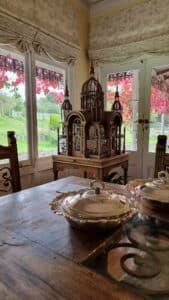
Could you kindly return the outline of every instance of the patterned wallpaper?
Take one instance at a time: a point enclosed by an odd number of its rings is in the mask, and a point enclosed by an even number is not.
[[[76,12],[72,5],[71,5],[70,1],[64,0],[4,0],[0,0],[0,9],[4,10],[8,13],[14,15],[23,20],[39,27],[49,33],[53,35],[58,36],[62,39],[66,40],[66,41],[74,44],[79,45],[79,40],[77,30],[77,17]]]
[[[133,7],[128,9],[122,10],[116,14],[109,14],[101,16],[91,19],[90,44],[90,49],[95,50],[113,47],[121,45],[125,45],[131,43],[145,40],[162,35],[169,33],[169,16],[168,12],[169,4],[169,0],[145,0],[144,2]]]

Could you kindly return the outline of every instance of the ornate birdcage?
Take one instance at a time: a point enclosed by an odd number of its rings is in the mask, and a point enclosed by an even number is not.
[[[63,123],[62,130],[62,134],[59,139],[61,144],[58,153],[71,156],[94,158],[100,158],[109,157],[121,153],[121,142],[122,136],[121,132],[122,118],[122,107],[119,98],[119,93],[117,88],[115,95],[115,100],[112,106],[112,111],[108,112],[104,110],[104,94],[101,86],[98,80],[95,78],[93,65],[91,65],[90,78],[83,84],[81,94],[81,111],[72,111],[72,107],[69,98],[69,94],[66,86],[65,99],[62,105]],[[123,152],[125,152],[125,144],[123,141]]]

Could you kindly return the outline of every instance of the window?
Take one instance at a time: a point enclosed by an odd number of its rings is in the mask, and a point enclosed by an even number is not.
[[[38,156],[40,157],[47,156],[51,154],[56,154],[57,144],[57,128],[61,128],[61,105],[63,101],[64,95],[64,75],[62,71],[57,70],[49,65],[36,61],[36,91],[37,111],[38,145]]]
[[[125,127],[126,133],[126,150],[130,150],[135,151],[137,150],[137,126],[136,121],[138,118],[138,83],[137,85],[138,79],[138,71],[136,70],[132,70],[132,71],[117,73],[111,73],[107,74],[107,83],[106,81],[107,95],[106,108],[109,112],[111,110],[112,104],[114,101],[115,93],[117,86],[118,88],[120,97],[120,101],[122,105],[123,109],[123,126]]]
[[[164,65],[164,66],[153,68],[151,73],[152,77],[151,82],[151,92],[150,113],[150,121],[149,142],[149,152],[155,152],[156,150],[157,136],[160,135],[168,135],[169,123],[169,67],[168,65]],[[167,140],[167,145],[166,150],[169,154],[169,143]]]
[[[65,72],[66,65],[62,64],[56,64],[46,59],[39,58],[35,61],[28,55],[23,55],[9,48],[7,49],[0,49],[0,144],[7,145],[6,134],[7,130],[14,130],[16,134],[17,140],[19,160],[24,164],[30,165],[31,163],[35,164],[35,160],[51,156],[51,154],[57,154],[57,128],[61,126],[61,106],[64,96]],[[33,68],[31,68],[31,60],[32,62]],[[34,84],[36,87],[34,90]]]
[[[15,53],[0,50],[0,144],[7,145],[7,137],[6,132],[9,130],[14,130],[17,135],[17,142],[19,157],[20,160],[28,159],[28,141],[27,128],[25,94],[25,72],[24,74],[25,67],[25,63],[24,56],[13,54]]]

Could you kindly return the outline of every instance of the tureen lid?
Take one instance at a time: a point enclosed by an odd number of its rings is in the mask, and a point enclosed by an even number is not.
[[[140,189],[139,193],[142,198],[151,199],[149,200],[154,200],[162,202],[169,203],[169,174],[165,171],[160,171],[158,174],[158,179],[151,181],[153,182],[148,182],[141,186]]]
[[[91,219],[92,218],[107,218],[118,217],[125,214],[130,211],[130,207],[126,202],[125,196],[120,195],[110,192],[104,190],[104,184],[101,182],[92,181],[90,185],[90,189],[89,189],[82,193],[78,193],[73,196],[69,196],[65,198],[62,204],[62,208],[63,212],[67,213],[70,215],[78,217]]]

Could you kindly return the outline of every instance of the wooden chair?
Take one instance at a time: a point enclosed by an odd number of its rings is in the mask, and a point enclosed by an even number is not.
[[[165,135],[159,135],[157,139],[156,149],[155,162],[155,166],[154,177],[157,178],[158,176],[158,172],[162,170],[166,170],[166,167],[169,167],[169,153],[166,153],[167,136]]]
[[[8,146],[6,146],[0,145],[0,160],[10,159],[9,160],[9,166],[2,166],[2,168],[0,164],[0,173],[1,177],[0,181],[0,192],[6,193],[12,191],[12,192],[16,192],[21,190],[19,167],[18,157],[16,140],[15,136],[15,132],[11,131],[7,131],[8,142]]]

